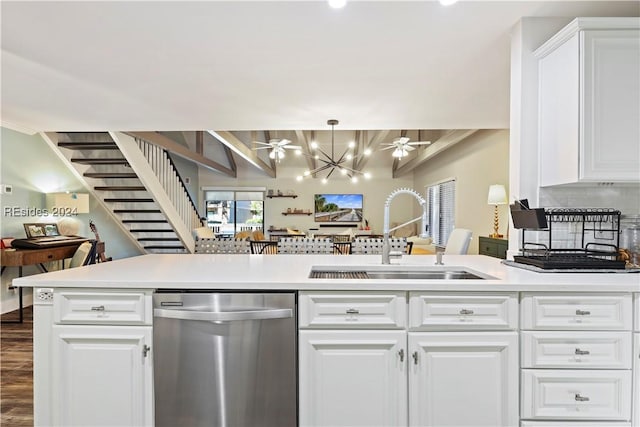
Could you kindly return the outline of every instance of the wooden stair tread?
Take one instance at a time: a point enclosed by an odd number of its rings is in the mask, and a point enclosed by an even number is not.
[[[179,241],[179,238],[175,237],[176,238],[170,237],[147,237],[143,238],[138,238],[137,240],[141,242],[146,241]]]
[[[103,178],[107,179],[111,178],[122,179],[136,179],[139,177],[134,173],[110,173],[104,172],[106,173],[94,172],[87,172],[82,175],[89,178]]]
[[[128,165],[128,161],[123,158],[105,158],[101,159],[95,158],[71,158],[71,162],[75,163],[91,165]]]
[[[164,246],[160,245],[152,245],[150,246],[144,246],[145,249],[180,249],[184,250],[185,249],[184,246],[178,245],[168,245]]]
[[[129,232],[134,233],[148,233],[146,232],[153,233],[174,233],[174,229],[130,229]]]
[[[58,145],[59,147],[64,148],[75,150],[119,150],[119,147],[115,143],[111,142],[59,142]]]
[[[128,202],[139,203],[137,202],[144,203],[153,202],[154,200],[150,198],[105,198],[104,201],[108,203]]]
[[[155,213],[162,213],[161,210],[157,209],[114,209],[113,212],[116,213],[150,213],[148,214]]]
[[[146,191],[146,188],[143,186],[96,186],[95,185],[94,190],[99,191]]]
[[[125,219],[127,220],[122,220],[122,223],[165,223],[169,222],[165,219]]]

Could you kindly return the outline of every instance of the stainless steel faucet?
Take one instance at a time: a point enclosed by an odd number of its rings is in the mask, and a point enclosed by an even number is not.
[[[393,191],[388,197],[385,202],[384,209],[383,237],[382,260],[382,264],[390,264],[390,258],[401,258],[403,252],[392,252],[389,239],[389,233],[408,224],[415,222],[421,219],[422,220],[421,229],[419,234],[421,238],[426,238],[427,216],[427,207],[426,200],[419,195],[416,191],[408,188],[400,188]],[[421,206],[423,211],[422,216],[413,219],[391,229],[389,229],[389,210],[391,201],[399,194],[409,194],[415,197]]]

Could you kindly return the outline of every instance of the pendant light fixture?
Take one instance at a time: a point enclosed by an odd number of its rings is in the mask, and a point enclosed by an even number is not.
[[[347,166],[346,163],[353,160],[354,156],[351,151],[356,146],[355,142],[351,142],[341,156],[335,158],[335,136],[334,129],[335,125],[339,124],[339,120],[331,119],[326,122],[331,126],[331,150],[330,155],[320,148],[317,142],[313,141],[310,146],[312,154],[307,156],[311,157],[324,164],[312,170],[305,171],[303,175],[296,177],[298,181],[311,177],[323,171],[328,171],[327,175],[322,179],[322,183],[326,183],[334,173],[338,173],[343,176],[347,176],[353,183],[357,183],[360,175],[367,179],[371,178],[371,174],[357,170]],[[371,150],[367,149],[360,155],[355,157],[366,156],[371,155]]]

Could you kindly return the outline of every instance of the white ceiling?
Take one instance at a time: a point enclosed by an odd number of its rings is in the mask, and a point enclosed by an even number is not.
[[[509,124],[509,92],[510,30],[523,16],[640,16],[639,1],[463,1],[447,8],[434,1],[351,1],[343,10],[330,9],[324,0],[313,1],[87,2],[1,2],[1,112],[3,125],[20,129],[43,130],[66,130],[327,129],[327,118],[340,119],[340,129],[454,129],[507,128]]]

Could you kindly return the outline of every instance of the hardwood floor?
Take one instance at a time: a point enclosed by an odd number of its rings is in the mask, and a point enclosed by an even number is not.
[[[0,425],[16,427],[33,426],[33,322],[32,307],[26,307],[24,311],[24,324],[0,324]],[[10,320],[17,319],[17,311],[2,315],[1,320]]]

